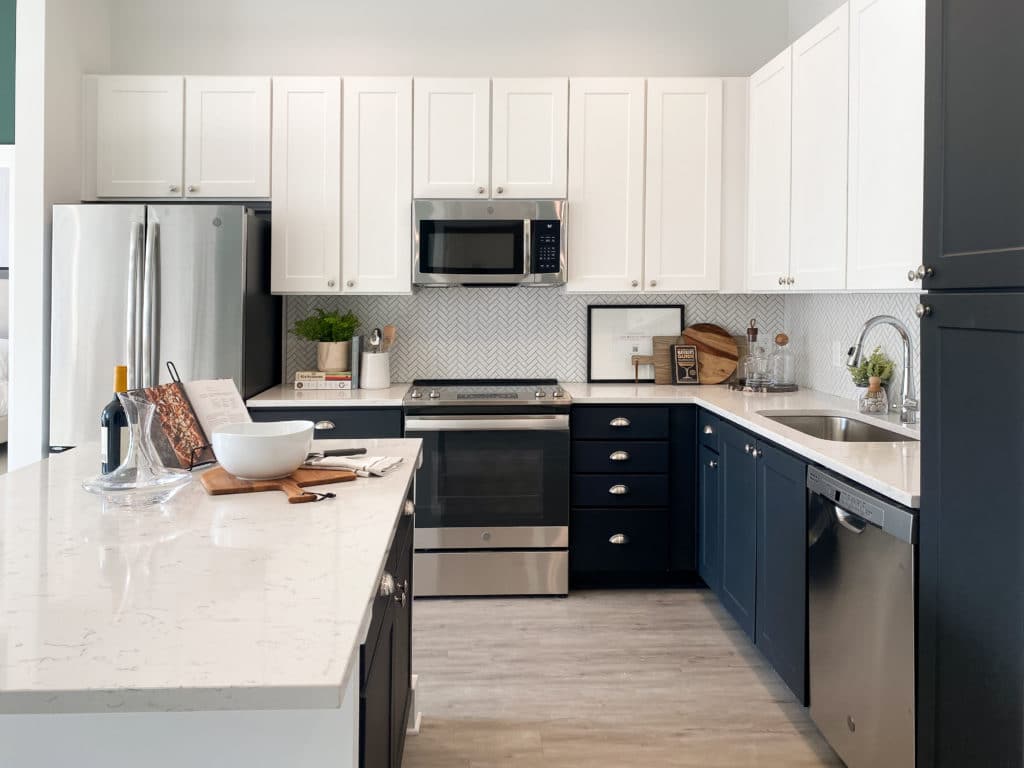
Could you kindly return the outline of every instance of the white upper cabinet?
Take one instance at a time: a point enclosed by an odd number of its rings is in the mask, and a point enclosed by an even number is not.
[[[178,197],[182,195],[183,104],[183,78],[175,76],[107,76],[98,79],[96,90],[96,195],[104,197],[122,197],[145,198]]]
[[[344,293],[410,293],[411,289],[412,117],[412,82],[410,78],[363,77],[346,79],[344,83],[342,190],[342,273]]]
[[[414,85],[415,102],[414,113],[414,195],[419,198],[487,198],[490,193],[489,177],[490,159],[490,80],[483,78],[416,78]]]
[[[564,78],[494,79],[492,86],[492,196],[496,198],[566,198],[568,107],[568,80]]]
[[[844,4],[792,45],[792,178],[791,182],[790,285],[794,290],[844,289],[846,280],[847,168],[848,102],[848,6]]]
[[[791,123],[791,86],[792,82],[791,49],[787,49],[751,76],[750,82],[747,271],[747,289],[754,291],[784,290],[788,285],[790,237]]]
[[[907,280],[907,273],[920,265],[922,249],[924,137],[925,0],[850,0],[849,187],[849,215],[847,287],[851,289],[917,290],[920,286]]]
[[[640,78],[579,78],[570,80],[568,215],[568,290],[572,292],[637,292],[641,290],[643,262],[644,190],[644,153],[645,81]]]
[[[341,79],[334,77],[284,77],[273,79],[273,136],[272,189],[273,207],[271,287],[275,293],[340,293],[341,249],[340,234],[341,210]]]
[[[722,186],[723,87],[721,79],[697,78],[648,79],[647,88],[647,156],[644,264],[644,289],[650,291],[715,291],[720,285]]]
[[[271,79],[264,77],[187,77],[185,83],[185,196],[192,198],[266,198],[270,196],[271,132]]]

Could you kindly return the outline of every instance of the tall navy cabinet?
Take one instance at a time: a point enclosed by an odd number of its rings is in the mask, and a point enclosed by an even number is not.
[[[718,516],[721,526],[720,599],[746,634],[753,639],[755,628],[756,570],[756,503],[757,495],[755,459],[753,453],[756,441],[752,436],[730,424],[721,422],[719,443],[720,451],[719,466],[720,498]]]
[[[918,767],[1024,766],[1024,394],[1024,103],[1018,87],[1024,68],[1024,4],[1018,0],[927,0],[927,43],[924,265],[933,271],[922,282],[930,293],[921,297],[922,365],[922,494],[919,539],[917,762]]]

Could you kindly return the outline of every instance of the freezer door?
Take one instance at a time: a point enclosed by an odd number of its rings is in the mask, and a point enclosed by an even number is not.
[[[51,301],[50,445],[69,446],[99,440],[99,414],[112,395],[114,365],[133,365],[136,348],[128,327],[132,292],[128,289],[131,261],[140,257],[145,223],[145,207],[138,205],[59,205],[53,207]]]
[[[246,218],[244,207],[235,205],[164,205],[149,207],[146,261],[150,270],[143,278],[149,290],[143,303],[153,315],[149,323],[144,322],[143,345],[149,383],[169,381],[165,362],[173,361],[183,380],[214,378],[231,378],[241,387],[243,364],[243,293],[245,288]]]

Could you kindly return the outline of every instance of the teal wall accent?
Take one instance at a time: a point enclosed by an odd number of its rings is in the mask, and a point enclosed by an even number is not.
[[[0,144],[15,144],[15,50],[16,28],[16,0],[0,0]]]

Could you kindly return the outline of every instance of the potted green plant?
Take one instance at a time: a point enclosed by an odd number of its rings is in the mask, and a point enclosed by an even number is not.
[[[848,366],[854,385],[860,388],[868,388],[871,377],[879,377],[882,386],[887,386],[894,372],[894,361],[880,349],[877,345],[870,355],[863,358],[860,366]]]
[[[319,371],[336,372],[350,370],[351,340],[359,325],[357,317],[350,311],[343,315],[335,310],[329,312],[317,307],[312,315],[295,322],[291,332],[298,337],[317,342],[317,366]]]

